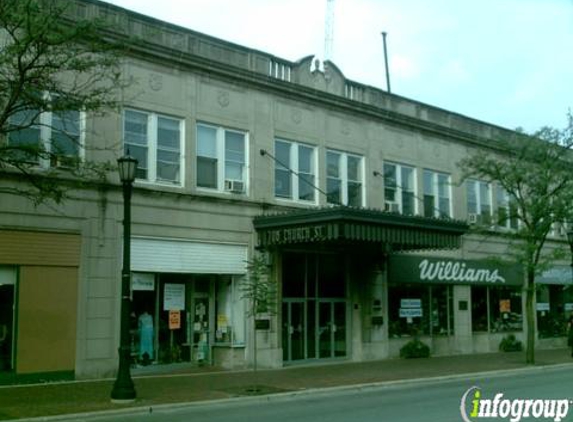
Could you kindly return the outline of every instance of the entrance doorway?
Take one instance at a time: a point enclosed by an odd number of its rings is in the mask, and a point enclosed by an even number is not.
[[[14,367],[14,305],[16,278],[16,269],[12,267],[0,267],[0,372],[5,371],[12,371]]]
[[[323,359],[347,357],[347,307],[344,259],[336,255],[325,255],[288,253],[283,255],[283,273],[282,334],[283,361],[287,362],[311,359]]]

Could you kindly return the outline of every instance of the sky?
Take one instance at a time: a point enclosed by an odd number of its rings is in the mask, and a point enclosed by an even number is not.
[[[509,129],[522,128],[530,133],[546,125],[563,129],[567,121],[567,113],[573,110],[573,0],[334,0],[332,60],[348,79],[382,89],[387,89],[381,31],[387,32],[387,47],[391,89],[392,93]],[[324,58],[326,0],[105,0],[110,3],[197,31],[294,61],[309,55]]]

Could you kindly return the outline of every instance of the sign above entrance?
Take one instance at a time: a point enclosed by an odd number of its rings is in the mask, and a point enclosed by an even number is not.
[[[139,291],[155,291],[155,275],[151,273],[132,273],[132,290]]]
[[[390,257],[388,266],[389,276],[389,282],[398,283],[416,283],[449,284],[494,285],[511,285],[518,286],[522,285],[523,276],[518,265],[507,265],[485,260],[459,260],[448,258],[434,258],[419,256],[396,255]]]

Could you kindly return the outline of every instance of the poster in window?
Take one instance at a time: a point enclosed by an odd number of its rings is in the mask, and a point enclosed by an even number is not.
[[[166,283],[164,287],[164,294],[163,309],[166,311],[172,311],[170,310],[179,311],[184,310],[185,304],[185,284],[176,284]]]
[[[499,302],[499,308],[501,313],[507,313],[511,312],[511,303],[510,299],[501,299]]]
[[[399,317],[402,318],[407,318],[422,317],[423,313],[422,308],[400,308],[399,311]]]
[[[181,328],[181,312],[177,310],[170,310],[169,313],[169,329],[172,330],[176,330]]]

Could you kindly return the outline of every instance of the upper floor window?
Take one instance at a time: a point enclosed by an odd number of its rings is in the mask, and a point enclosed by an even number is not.
[[[168,182],[181,185],[183,179],[182,174],[184,166],[182,153],[183,137],[183,121],[178,119],[153,113],[131,110],[125,110],[123,127],[124,151],[138,160],[138,167],[136,173],[136,178],[153,182]]]
[[[444,218],[451,217],[451,188],[450,175],[443,173],[436,172],[428,170],[424,170],[423,174],[424,194],[424,217],[435,217]]]
[[[491,184],[482,181],[472,180],[467,180],[466,185],[467,201],[468,219],[472,223],[478,223],[486,225],[490,224],[492,220],[492,203]]]
[[[8,145],[18,148],[12,152],[13,159],[45,167],[75,167],[81,156],[82,151],[83,133],[82,129],[83,113],[74,110],[53,112],[49,111],[43,112],[32,109],[27,109],[16,113],[9,118],[10,130],[8,134]]]
[[[384,163],[384,208],[386,211],[397,212],[407,215],[416,215],[416,210],[415,189],[416,184],[415,179],[415,168],[393,163]]]
[[[500,186],[496,185],[497,218],[497,224],[499,227],[513,230],[517,230],[519,227],[519,223],[518,210],[515,201],[511,199],[507,191]]]
[[[311,146],[289,141],[276,139],[275,142],[275,197],[294,200],[307,201],[316,202],[316,148]]]
[[[327,161],[327,202],[331,204],[339,204],[357,207],[364,206],[364,196],[363,192],[364,188],[364,180],[363,157],[342,152],[328,150],[326,155]]]
[[[205,124],[197,124],[197,187],[244,194],[247,190],[247,134],[243,132]]]

